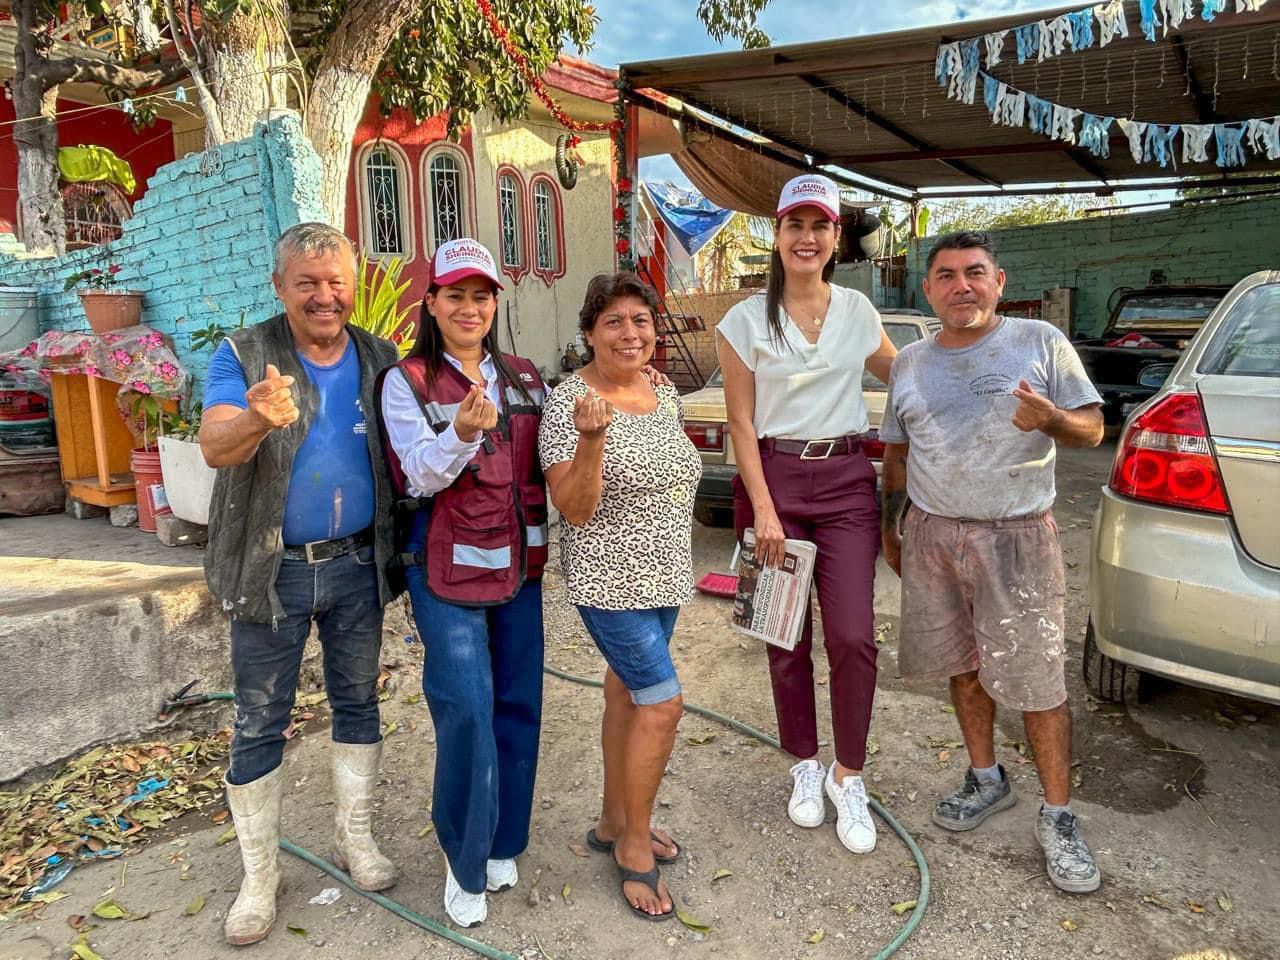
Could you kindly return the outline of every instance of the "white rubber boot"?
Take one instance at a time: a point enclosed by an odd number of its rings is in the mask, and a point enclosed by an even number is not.
[[[278,856],[283,777],[282,768],[278,768],[244,786],[225,783],[228,801],[235,827],[245,875],[238,894],[225,920],[224,930],[227,943],[239,946],[255,943],[268,937],[276,918],[276,900],[280,887]]]
[[[397,878],[396,870],[390,861],[380,853],[371,833],[372,799],[378,776],[381,744],[350,744],[333,742],[332,746],[335,813],[334,863],[348,872],[357,886],[366,891],[381,891],[393,885]]]

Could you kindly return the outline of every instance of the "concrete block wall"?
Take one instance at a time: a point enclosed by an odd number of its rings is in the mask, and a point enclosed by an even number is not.
[[[670,299],[668,305],[673,310],[701,316],[706,330],[685,334],[685,342],[690,348],[696,362],[704,377],[709,377],[718,365],[714,329],[731,307],[757,291],[751,290],[737,290],[721,293],[695,293]]]
[[[1153,271],[1162,271],[1168,284],[1232,284],[1256,270],[1280,268],[1280,198],[1256,198],[1196,204],[1147,213],[1113,215],[992,232],[993,239],[1008,278],[1004,297],[1010,300],[1039,299],[1047,288],[1075,287],[1072,331],[1088,335],[1099,333],[1106,320],[1108,299],[1117,286],[1145,287]],[[925,260],[934,238],[923,238],[914,242],[908,256],[907,293],[921,309],[928,309],[920,289]]]
[[[106,245],[75,251],[58,258],[32,257],[10,246],[0,249],[0,285],[36,287],[41,290],[42,330],[88,330],[76,292],[63,290],[64,280],[71,272],[118,263],[120,287],[144,291],[142,322],[172,337],[180,360],[202,384],[211,350],[192,351],[191,333],[214,322],[229,327],[262,321],[280,310],[270,283],[273,244],[283,230],[300,221],[326,219],[319,199],[320,163],[295,116],[286,114],[259,125],[252,137],[170,163],[156,172],[118,239]]]

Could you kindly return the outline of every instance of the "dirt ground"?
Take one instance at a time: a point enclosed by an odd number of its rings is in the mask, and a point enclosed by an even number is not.
[[[876,606],[884,637],[873,736],[878,749],[867,766],[870,785],[919,842],[929,863],[933,890],[923,924],[896,956],[916,960],[1064,960],[1096,957],[1163,960],[1193,953],[1256,960],[1280,958],[1280,806],[1280,709],[1167,685],[1132,712],[1087,700],[1080,679],[1091,514],[1112,453],[1106,448],[1060,456],[1058,515],[1068,572],[1069,685],[1074,706],[1078,785],[1075,802],[1104,875],[1102,890],[1085,898],[1059,893],[1048,884],[1031,826],[1040,795],[1033,767],[1017,751],[1024,737],[1017,715],[998,716],[997,745],[1022,801],[972,834],[950,835],[929,822],[933,801],[961,779],[967,761],[941,685],[908,683],[896,677],[897,580],[882,565]],[[533,834],[516,889],[491,898],[489,921],[471,934],[521,958],[555,960],[869,958],[903,926],[891,905],[916,898],[919,878],[906,849],[881,822],[878,849],[858,858],[841,848],[830,822],[815,831],[796,829],[785,816],[788,759],[771,749],[695,716],[686,716],[659,798],[658,818],[685,847],[683,861],[664,872],[682,910],[711,928],[705,935],[677,923],[649,924],[628,914],[608,859],[580,848],[599,803],[599,691],[548,678]],[[76,869],[62,886],[71,896],[46,908],[40,920],[0,927],[0,960],[65,958],[73,936],[66,917],[86,913],[113,886],[116,902],[146,919],[99,921],[88,941],[105,960],[330,957],[457,960],[474,955],[420,930],[348,890],[328,906],[309,902],[336,882],[285,853],[278,924],[268,941],[242,953],[222,944],[221,925],[241,875],[236,844],[214,845],[225,827],[191,816],[123,861],[90,865]],[[444,859],[427,826],[434,741],[428,711],[418,698],[421,651],[393,617],[385,653],[398,661],[383,719],[399,725],[387,741],[376,834],[402,872],[392,897],[441,922]],[[698,595],[682,612],[673,644],[687,699],[774,732],[764,652],[728,629],[727,602]],[[313,720],[286,753],[285,836],[324,856],[331,832],[327,727]],[[553,572],[547,579],[547,663],[580,674],[600,676],[601,662]],[[694,546],[699,574],[728,565],[731,532],[697,527]],[[183,912],[199,895],[207,905],[193,916]]]

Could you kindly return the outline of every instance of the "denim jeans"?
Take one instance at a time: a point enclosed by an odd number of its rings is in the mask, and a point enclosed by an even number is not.
[[[621,610],[611,610],[578,605],[580,616],[609,667],[620,679],[636,705],[651,705],[667,701],[680,694],[681,688],[671,656],[669,646],[680,608],[675,606]]]
[[[376,685],[379,668],[383,614],[379,596],[373,546],[367,546],[354,553],[313,564],[283,559],[275,586],[286,615],[274,625],[233,620],[231,624],[231,654],[236,700],[236,718],[227,780],[234,784],[247,784],[274,770],[283,761],[284,731],[289,723],[305,645],[314,619],[322,648],[326,689],[332,713],[332,740],[343,743],[372,744],[381,738]]]
[[[474,894],[486,890],[486,860],[514,858],[527,848],[540,734],[544,637],[541,582],[526,583],[512,601],[493,607],[473,608],[442,601],[427,591],[421,569],[410,571],[408,581],[414,617],[424,648],[423,689],[437,737],[431,821],[456,879],[463,889]],[[408,549],[420,550],[420,539]]]

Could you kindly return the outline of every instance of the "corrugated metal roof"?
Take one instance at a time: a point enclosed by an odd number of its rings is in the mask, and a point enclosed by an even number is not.
[[[1211,141],[1208,162],[1183,165],[1178,145],[1177,168],[1133,161],[1124,134],[1113,125],[1109,158],[1095,158],[1086,150],[1019,128],[996,126],[983,104],[981,80],[973,105],[949,99],[933,77],[938,44],[973,37],[1080,9],[1074,7],[874,35],[748,51],[624,64],[621,74],[638,96],[648,87],[762,136],[794,153],[911,191],[950,187],[990,188],[1040,183],[1116,182],[1156,177],[1195,178],[1220,175]],[[1194,18],[1152,44],[1142,37],[1137,3],[1127,3],[1129,37],[1036,63],[1017,64],[1011,34],[1001,63],[988,71],[1009,85],[1063,105],[1093,113],[1166,124],[1231,122],[1280,114],[1280,2],[1250,13],[1223,12],[1212,24]],[[1280,170],[1280,165],[1246,149],[1247,166],[1232,172],[1256,173]]]

